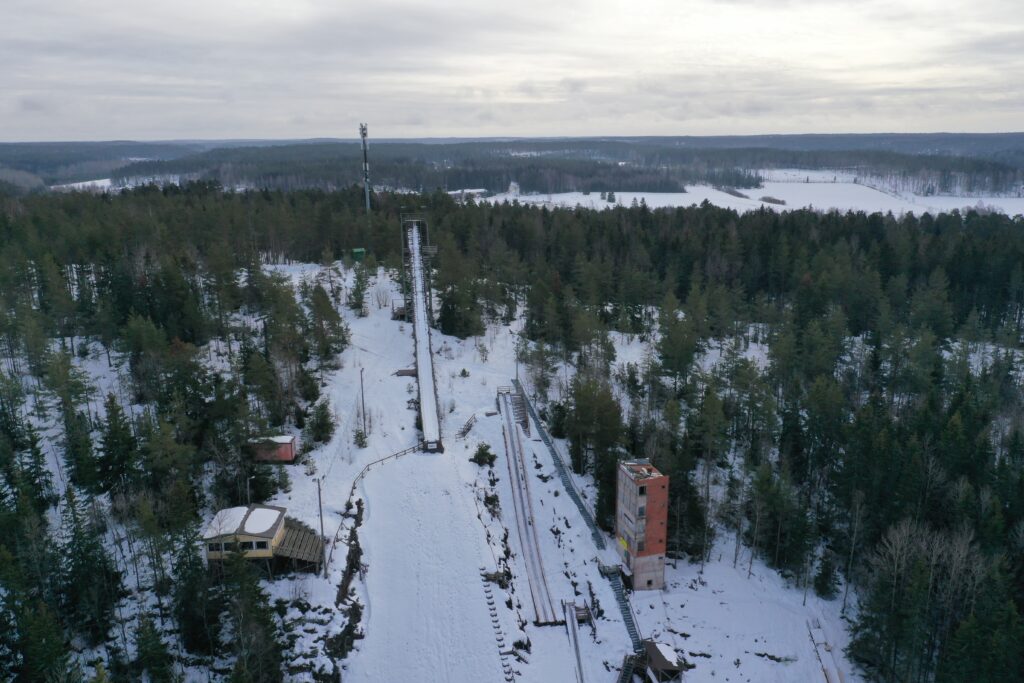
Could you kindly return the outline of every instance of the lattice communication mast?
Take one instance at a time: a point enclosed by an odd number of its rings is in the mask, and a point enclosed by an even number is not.
[[[371,210],[370,201],[370,183],[368,153],[368,128],[366,123],[360,123],[359,130],[361,139],[363,156],[363,164],[364,186],[366,213],[369,215]]]

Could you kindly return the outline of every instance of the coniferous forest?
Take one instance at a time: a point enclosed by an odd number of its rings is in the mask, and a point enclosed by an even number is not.
[[[594,476],[598,522],[611,524],[616,460],[645,456],[671,477],[668,552],[699,565],[715,540],[746,547],[793,583],[843,603],[853,635],[848,654],[872,681],[1008,682],[1024,678],[1024,382],[1020,349],[1024,322],[1024,218],[975,213],[914,216],[764,210],[742,214],[708,205],[652,210],[642,204],[601,211],[458,203],[446,194],[379,194],[367,220],[361,189],[225,192],[213,183],[95,195],[77,193],[0,198],[0,667],[27,681],[83,680],[76,652],[102,647],[111,666],[93,680],[174,680],[173,660],[216,655],[233,681],[280,681],[288,642],[254,573],[243,561],[229,562],[219,579],[206,572],[197,545],[201,509],[264,499],[289,483],[246,457],[239,446],[269,427],[293,424],[314,440],[329,437],[330,417],[318,380],[350,342],[330,283],[300,291],[260,266],[280,262],[333,263],[360,246],[370,255],[362,268],[401,268],[400,212],[413,209],[426,214],[438,253],[434,283],[440,331],[465,338],[521,319],[519,354],[533,389],[551,398],[542,408],[554,436],[568,439],[574,469]],[[104,539],[115,520],[156,571],[149,613],[125,621],[118,610],[134,579]],[[130,396],[90,385],[75,363],[93,349],[126,356]],[[644,340],[651,349],[640,363],[616,362],[618,340]],[[222,368],[203,362],[213,346],[226,344],[232,361]],[[50,472],[44,442],[53,443],[60,472]]]

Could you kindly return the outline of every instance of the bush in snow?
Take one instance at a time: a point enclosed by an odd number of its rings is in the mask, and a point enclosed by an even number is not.
[[[492,452],[487,444],[480,442],[474,455],[474,456],[470,458],[470,461],[480,466],[493,466],[497,456]]]

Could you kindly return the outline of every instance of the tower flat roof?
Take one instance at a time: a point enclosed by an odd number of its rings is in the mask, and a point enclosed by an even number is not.
[[[635,480],[654,478],[664,475],[646,459],[640,460],[624,461],[620,462],[620,467]]]

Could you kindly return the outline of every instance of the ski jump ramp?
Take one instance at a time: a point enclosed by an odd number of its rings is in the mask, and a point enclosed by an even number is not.
[[[430,452],[440,452],[444,450],[441,438],[437,396],[433,365],[429,311],[430,295],[421,248],[421,237],[418,222],[413,221],[408,224],[406,237],[409,251],[411,278],[416,370],[418,379],[419,403],[424,450]]]

